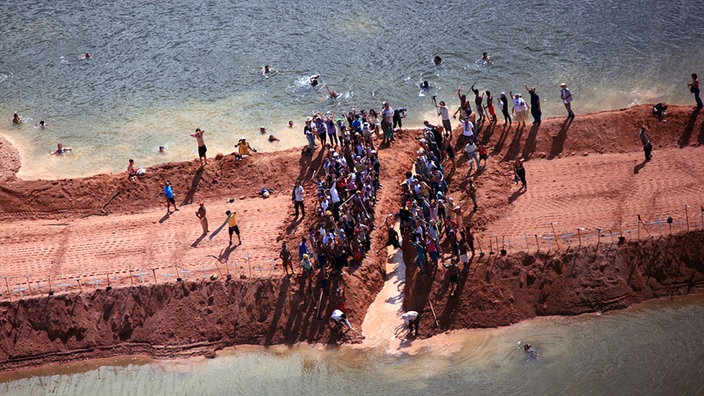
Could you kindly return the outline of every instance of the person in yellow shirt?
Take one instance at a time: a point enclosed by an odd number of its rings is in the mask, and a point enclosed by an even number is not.
[[[250,150],[255,153],[258,151],[252,147],[251,146],[246,140],[243,136],[235,146],[236,149],[238,149],[238,154],[242,156],[245,155],[251,155],[251,154]]]
[[[229,216],[228,219],[229,243],[232,246],[232,239],[233,233],[236,233],[238,238],[238,245],[242,245],[240,233],[236,217],[236,211],[231,211],[229,210],[225,212]]]

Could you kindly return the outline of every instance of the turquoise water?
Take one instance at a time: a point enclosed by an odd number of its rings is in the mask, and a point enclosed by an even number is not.
[[[516,1],[380,2],[357,1],[315,2],[306,0],[275,2],[95,0],[91,2],[16,0],[4,6],[0,34],[0,133],[8,135],[23,153],[22,178],[63,177],[124,170],[130,156],[141,166],[196,157],[195,140],[188,136],[197,127],[205,128],[209,154],[231,152],[238,137],[247,135],[256,147],[266,152],[304,144],[301,121],[314,110],[380,109],[382,99],[409,110],[407,125],[418,125],[425,117],[434,117],[430,96],[435,95],[455,105],[454,93],[460,82],[496,92],[522,89],[522,83],[538,86],[546,116],[564,114],[558,98],[558,83],[568,82],[575,95],[574,109],[579,113],[618,108],[645,102],[691,103],[692,99],[685,84],[691,73],[704,65],[704,8],[694,1]],[[304,83],[308,76],[317,74],[344,96],[334,103]],[[75,154],[59,158],[47,156],[59,141],[75,149]],[[262,125],[283,140],[271,144],[257,133]],[[281,72],[265,80],[259,71],[265,63]],[[477,62],[484,50],[491,53],[495,61],[490,67]],[[19,128],[11,125],[12,112],[19,112],[25,121]],[[427,79],[433,87],[423,94],[417,84]],[[445,60],[439,69],[431,61],[436,54]],[[85,51],[94,55],[89,61],[77,59]],[[35,127],[42,118],[50,126],[46,130]],[[156,153],[159,145],[167,146],[167,154]],[[285,126],[288,120],[296,122],[293,131]]]
[[[532,395],[536,394],[597,395],[635,394],[640,395],[689,395],[704,394],[704,295],[650,302],[629,310],[596,315],[539,318],[504,328],[461,332],[447,338],[435,340],[415,354],[388,354],[382,351],[344,347],[328,349],[307,346],[277,347],[266,350],[252,347],[220,352],[216,359],[148,363],[140,359],[120,358],[10,374],[0,378],[0,393],[10,395],[276,395],[451,395]],[[537,349],[537,356],[530,359],[520,347],[529,342]]]

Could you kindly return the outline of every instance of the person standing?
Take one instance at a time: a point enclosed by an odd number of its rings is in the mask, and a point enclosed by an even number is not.
[[[228,223],[229,241],[229,245],[232,245],[232,239],[233,233],[237,235],[238,239],[238,245],[242,245],[240,231],[238,225],[236,217],[236,212],[234,209],[233,211],[227,210],[225,215],[228,215]]]
[[[487,90],[485,93],[487,105],[487,109],[491,118],[491,122],[496,124],[497,120],[497,119],[495,110],[493,102],[493,96],[492,96],[490,91]]]
[[[441,116],[442,120],[443,127],[445,131],[446,135],[450,137],[450,141],[452,138],[452,128],[449,110],[446,105],[445,101],[440,101],[437,107],[438,111],[438,115]]]
[[[523,124],[525,127],[527,105],[525,101],[520,94],[515,94],[514,96],[512,92],[510,94],[513,98],[513,104],[512,113],[515,114],[515,118],[518,125]]]
[[[573,96],[571,92],[567,87],[567,83],[561,83],[560,88],[561,86],[560,96],[563,103],[568,113],[568,118],[574,118],[575,115],[571,108],[571,103],[573,99]]]
[[[512,121],[508,111],[508,99],[505,93],[506,92],[501,92],[501,93],[498,99],[497,103],[500,107],[504,118],[504,126],[508,121],[509,127],[512,125]]]
[[[691,74],[692,80],[692,82],[687,84],[690,89],[690,92],[694,95],[697,109],[701,109],[703,107],[703,103],[701,98],[700,95],[700,88],[698,76],[695,72]]]
[[[639,133],[639,137],[643,146],[644,153],[646,162],[651,160],[652,158],[651,151],[652,153],[652,145],[646,132],[646,130],[644,126],[642,126]]]
[[[175,201],[175,197],[171,186],[169,181],[166,181],[163,188],[163,192],[166,198],[167,204],[167,214],[171,213],[170,208],[172,204],[175,210],[176,211],[180,210],[176,207]]]
[[[529,88],[525,83],[524,86],[530,95],[530,106],[531,114],[534,119],[533,125],[540,125],[541,121],[541,117],[542,113],[540,104],[540,100],[539,96],[536,91],[536,87]]]
[[[297,180],[294,186],[292,193],[292,199],[294,203],[295,213],[295,218],[298,218],[299,214],[299,209],[300,207],[301,219],[305,217],[304,199],[304,195],[305,191],[300,182],[300,180]]]
[[[472,90],[475,95],[475,104],[477,109],[477,113],[479,117],[477,120],[477,122],[484,120],[483,101],[483,96],[478,89],[475,89],[473,84],[470,89]]]
[[[526,171],[525,170],[523,163],[523,159],[517,158],[514,163],[514,169],[516,177],[522,184],[522,188],[527,191]],[[517,180],[516,183],[517,185]]]
[[[311,155],[314,153],[315,147],[315,137],[311,123],[312,120],[309,118],[305,120],[304,133],[306,138],[308,142],[307,153]]]
[[[202,228],[203,232],[203,236],[209,232],[208,227],[208,222],[206,216],[206,209],[204,205],[203,201],[199,202],[199,207],[197,211],[195,213],[198,218],[200,221]]]
[[[284,268],[285,272],[288,277],[289,274],[288,269],[291,268],[291,275],[295,275],[294,268],[292,262],[292,256],[289,250],[285,241],[283,241],[279,257],[282,259],[282,264]]]
[[[394,116],[394,110],[390,106],[389,102],[385,101],[383,104],[383,107],[380,114],[382,118],[381,124],[383,132],[382,144],[394,140],[393,126]]]
[[[206,131],[199,128],[197,128],[194,134],[189,135],[193,137],[197,140],[198,147],[198,151],[201,167],[207,166],[207,160],[206,156],[207,148],[204,142],[203,136]]]

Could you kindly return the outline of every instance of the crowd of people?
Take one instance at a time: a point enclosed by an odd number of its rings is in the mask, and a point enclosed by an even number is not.
[[[353,108],[343,119],[316,113],[305,121],[304,131],[309,143],[303,154],[311,154],[320,147],[322,159],[320,172],[314,173],[315,199],[316,205],[313,211],[315,218],[306,236],[302,237],[297,250],[302,273],[311,280],[316,271],[335,277],[341,273],[342,268],[353,263],[361,263],[371,246],[370,234],[373,228],[375,204],[378,190],[381,186],[379,179],[380,164],[374,135],[387,128],[385,119],[378,120],[375,111],[357,113]],[[299,221],[306,216],[304,180],[297,180],[291,194],[295,213],[293,221]],[[295,271],[291,264],[292,254],[284,242],[280,255],[286,273]]]

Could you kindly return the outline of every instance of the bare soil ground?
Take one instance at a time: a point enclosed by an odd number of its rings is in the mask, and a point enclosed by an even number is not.
[[[79,179],[24,181],[13,176],[19,165],[5,141],[0,151],[7,154],[0,184],[0,275],[7,277],[7,287],[2,285],[0,359],[4,368],[120,353],[148,353],[155,357],[204,352],[239,343],[358,342],[357,333],[333,334],[317,316],[318,285],[298,277],[284,278],[277,253],[283,239],[293,247],[316,221],[313,215],[294,223],[290,187],[297,178],[306,182],[308,210],[314,207],[314,186],[309,182],[323,164],[320,149],[310,158],[295,150],[255,155],[237,163],[233,155],[220,156],[200,171],[195,161],[157,165],[135,183],[123,174],[98,175]],[[479,126],[480,138],[488,144],[491,157],[486,171],[478,175],[479,209],[474,215],[465,210],[464,219],[474,225],[485,255],[477,258],[463,277],[459,297],[448,299],[443,269],[427,280],[416,277],[409,254],[405,306],[422,312],[422,333],[428,335],[450,328],[503,325],[541,314],[568,314],[623,307],[646,298],[701,291],[701,246],[702,234],[635,242],[639,227],[642,240],[659,236],[655,218],[675,217],[674,232],[685,231],[684,204],[690,204],[690,228],[700,228],[702,162],[699,144],[704,143],[704,117],[686,107],[671,107],[665,123],[651,117],[649,105],[629,109],[578,116],[570,124],[562,119],[545,120],[540,127]],[[402,174],[411,168],[417,148],[417,131],[408,131],[390,148],[381,148],[383,189],[376,210],[372,252],[361,266],[350,267],[343,277],[348,312],[354,327],[359,328],[367,307],[381,288],[386,257],[384,215],[398,210]],[[242,246],[228,246],[226,229],[213,239],[200,238],[201,228],[194,214],[199,200],[205,201],[211,230],[224,221],[226,208],[236,208],[243,238]],[[526,159],[529,190],[520,194],[512,181],[511,160],[519,155]],[[461,158],[452,177],[450,195],[463,201],[468,165]],[[654,148],[654,160],[644,164],[637,133],[641,124],[647,125]],[[164,180],[171,180],[180,210],[168,216],[160,192]],[[567,251],[566,232],[585,227],[584,248]],[[612,240],[606,236],[596,238],[598,227],[602,235],[621,230],[630,242],[618,247],[603,247]],[[324,319],[340,301],[326,294],[320,310]],[[546,256],[548,236],[558,234],[560,254]],[[442,327],[433,329],[428,300],[432,299]],[[275,189],[268,200],[257,195],[262,186]],[[506,257],[498,257],[501,247],[510,251]],[[215,272],[218,281],[202,280]],[[639,213],[644,221],[640,228],[635,222]],[[106,292],[108,276],[114,289]],[[176,270],[185,282],[175,282]],[[490,255],[489,238],[496,254]],[[228,272],[235,277],[223,283]]]

